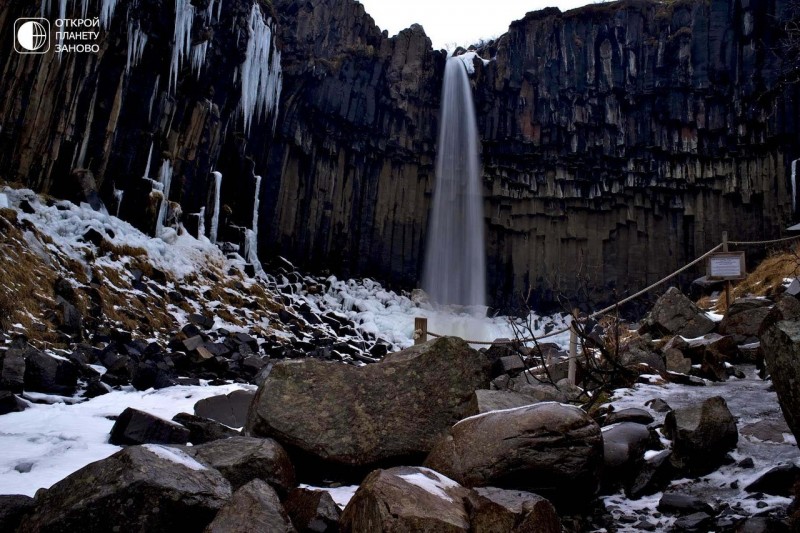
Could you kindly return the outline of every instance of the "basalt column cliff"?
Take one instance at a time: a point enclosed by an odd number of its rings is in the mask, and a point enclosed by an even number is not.
[[[94,14],[103,13],[97,53],[17,56],[9,38],[0,42],[0,177],[61,197],[82,194],[94,184],[109,210],[122,198],[120,216],[154,232],[163,193],[171,199],[166,219],[210,225],[216,185],[212,171],[221,172],[220,241],[239,243],[253,219],[260,225],[258,248],[263,257],[279,253],[312,270],[328,270],[340,276],[372,276],[411,289],[420,281],[432,193],[440,95],[446,54],[433,49],[422,27],[414,26],[393,37],[381,33],[361,5],[351,0],[299,2],[292,0],[55,0],[38,5],[0,0],[0,31],[9,36],[18,17]],[[537,302],[587,288],[592,299],[609,299],[612,286],[622,295],[670,272],[717,243],[723,230],[741,239],[776,237],[793,218],[790,167],[798,156],[798,88],[787,82],[779,45],[789,0],[628,1],[589,6],[565,13],[552,9],[531,13],[481,50],[472,79],[481,138],[490,303],[507,306],[530,286]]]

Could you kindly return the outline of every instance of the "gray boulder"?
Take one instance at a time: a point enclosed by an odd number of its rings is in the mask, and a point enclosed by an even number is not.
[[[28,496],[22,495],[0,495],[0,531],[6,531],[8,532],[15,531],[21,522],[25,514],[33,509],[34,505],[34,499]]]
[[[800,439],[800,385],[800,331],[800,320],[782,320],[770,324],[760,335],[766,366],[771,376],[786,421],[796,438]]]
[[[330,465],[364,467],[387,461],[423,456],[431,449],[437,438],[466,413],[474,390],[487,388],[489,384],[489,363],[483,354],[472,349],[462,339],[442,338],[388,356],[379,363],[359,368],[314,360],[279,362],[259,388],[249,412],[245,433],[249,435],[271,437]]]
[[[231,496],[231,486],[220,473],[197,462],[179,450],[158,445],[128,447],[104,460],[93,462],[47,489],[36,494],[34,511],[25,517],[19,529],[21,533],[46,531],[56,533],[116,531],[122,526],[127,531],[167,531],[200,532],[212,520],[217,512]]]
[[[476,390],[473,394],[468,408],[465,414],[469,416],[493,411],[509,409],[539,403],[539,400],[530,396],[516,392],[507,390]]]
[[[260,479],[272,485],[284,497],[296,485],[294,469],[287,452],[275,440],[244,437],[234,437],[228,439],[218,440],[202,445],[184,448],[185,452],[201,462],[219,471],[231,484],[234,491],[254,479]]]
[[[752,298],[739,298],[727,310],[724,317],[719,326],[720,332],[725,335],[731,335],[736,336],[737,340],[743,340],[750,337],[756,337],[764,320],[770,312],[771,301],[766,299]]]
[[[604,490],[615,488],[622,484],[629,484],[638,472],[638,468],[643,461],[644,453],[650,440],[650,433],[646,426],[632,422],[622,422],[603,428],[604,467],[602,471]]]
[[[497,533],[501,532],[520,533],[561,533],[562,529],[561,522],[554,506],[546,499],[530,492],[506,490],[492,487],[476,488],[473,494],[469,499],[470,520],[473,533]]]
[[[284,506],[294,526],[302,533],[332,533],[339,530],[339,519],[341,511],[327,491],[296,488],[289,495]]]
[[[230,500],[225,504],[205,530],[205,533],[249,533],[253,532],[286,533],[295,533],[296,531],[281,503],[277,494],[271,486],[260,480],[253,480],[236,491]]]
[[[728,451],[736,447],[738,440],[738,433],[735,420],[723,398],[717,396],[708,399],[701,404],[673,410],[666,415],[664,426],[664,433],[673,443],[672,461],[675,466],[696,475],[702,475],[710,472],[720,465]]]
[[[24,390],[25,367],[26,365],[23,350],[16,348],[9,348],[6,352],[2,360],[2,364],[0,367],[0,389],[7,390],[16,393],[20,393]]]
[[[419,531],[442,532],[470,532],[469,516],[464,501],[471,492],[457,483],[431,470],[414,467],[400,467],[387,470],[376,470],[367,476],[342,513],[340,524],[342,532],[406,532]]]
[[[688,298],[675,287],[670,287],[657,301],[645,321],[646,325],[662,334],[674,334],[689,338],[696,338],[712,331],[716,324],[711,320]]]
[[[198,401],[194,407],[194,414],[201,417],[213,420],[233,428],[242,428],[246,423],[248,411],[255,395],[252,391],[238,390],[225,395],[221,395],[208,398]]]
[[[448,435],[440,440],[425,461],[425,465],[469,487],[489,486],[530,491],[546,497],[558,506],[567,507],[574,503],[590,501],[598,489],[603,457],[603,446],[600,428],[586,413],[576,407],[555,403],[541,403],[508,411],[491,412],[466,419],[453,426]]]
[[[30,348],[24,351],[26,360],[24,378],[26,391],[32,391],[64,395],[70,395],[75,392],[78,378],[78,367],[69,360],[55,357],[35,349]]]

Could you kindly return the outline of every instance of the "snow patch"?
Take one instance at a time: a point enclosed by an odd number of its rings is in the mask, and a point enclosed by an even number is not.
[[[430,469],[420,467],[421,472],[410,474],[399,475],[398,477],[411,484],[420,488],[437,497],[453,503],[453,499],[443,489],[460,487],[460,485],[451,479],[444,476]]]
[[[153,444],[145,444],[143,447],[154,454],[161,458],[186,467],[192,470],[199,471],[209,470],[209,469],[181,450],[161,445]]]

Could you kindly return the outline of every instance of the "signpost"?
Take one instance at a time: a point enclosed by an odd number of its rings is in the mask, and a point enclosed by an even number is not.
[[[746,278],[746,260],[744,252],[728,252],[728,239],[727,232],[723,232],[722,238],[723,244],[723,251],[710,256],[708,262],[707,276],[709,280],[722,280],[726,281],[726,287],[725,291],[726,301],[726,309],[730,306],[730,288],[732,280],[740,280]]]

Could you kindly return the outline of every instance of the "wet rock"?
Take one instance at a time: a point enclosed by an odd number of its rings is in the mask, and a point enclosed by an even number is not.
[[[283,362],[276,364],[267,378],[259,387],[248,416],[246,434],[257,436],[272,436],[285,445],[301,450],[330,465],[365,467],[379,462],[415,456],[420,458],[431,449],[437,437],[464,415],[474,390],[488,387],[489,365],[483,354],[471,349],[462,339],[442,338],[388,356],[379,363],[359,368],[310,360]]]
[[[186,428],[178,424],[132,408],[127,408],[119,416],[111,429],[109,443],[117,445],[137,445],[149,443],[160,444],[187,444],[191,432]]]
[[[676,287],[671,287],[666,293],[659,298],[645,321],[646,325],[662,333],[680,335],[686,338],[696,338],[712,331],[716,325],[685,296]]]
[[[0,391],[0,415],[15,412],[20,412],[27,408],[27,403],[19,399],[16,395],[9,391]]]
[[[793,464],[784,464],[772,468],[760,476],[753,482],[745,487],[746,492],[758,492],[776,496],[791,497],[793,494],[793,489],[795,485],[800,479],[800,467]]]
[[[235,491],[232,497],[219,511],[212,522],[206,529],[204,533],[249,533],[255,531],[261,531],[273,533],[292,533],[296,532],[274,489],[263,481],[255,479]]]
[[[659,501],[658,510],[665,513],[686,515],[701,512],[710,515],[715,515],[716,511],[707,503],[703,499],[683,494],[671,492],[666,492]]]
[[[186,448],[185,451],[199,461],[216,469],[229,481],[235,490],[254,479],[260,479],[269,483],[284,497],[295,485],[295,477],[294,468],[285,450],[275,440],[244,437],[233,437],[227,439],[219,440],[197,446]]]
[[[645,410],[636,408],[628,408],[617,411],[613,411],[606,416],[604,423],[606,426],[622,422],[629,422],[646,425],[653,423],[654,419],[652,415]]]
[[[336,533],[339,529],[339,519],[341,511],[327,491],[298,488],[291,491],[284,506],[293,524],[300,533]]]
[[[186,413],[180,413],[172,418],[173,421],[188,429],[190,433],[187,441],[195,445],[203,444],[213,441],[236,436],[239,436],[239,432],[215,421]]]
[[[26,513],[30,512],[34,506],[34,499],[30,497],[22,495],[0,495],[0,531],[5,531],[9,532],[16,531]]]
[[[637,473],[639,465],[642,461],[650,439],[650,432],[646,426],[632,422],[622,422],[603,428],[604,467],[602,471],[604,490],[612,491],[617,487],[628,483]]]
[[[130,531],[175,531],[200,532],[214,517],[217,512],[231,496],[230,485],[217,471],[207,468],[175,449],[156,445],[129,447],[107,458],[90,464],[58,482],[46,491],[37,492],[34,511],[26,516],[19,529],[23,533],[46,531],[67,533],[76,531],[101,533],[114,530],[122,524]]]
[[[664,426],[664,434],[673,441],[673,450],[672,461],[680,468],[686,468],[689,472],[702,475],[711,471],[722,463],[727,452],[735,447],[738,441],[738,434],[735,420],[723,398],[717,396],[709,399],[698,405],[673,410],[667,414]]]
[[[233,428],[240,428],[245,425],[248,411],[255,395],[252,391],[239,390],[231,392],[227,395],[220,395],[198,401],[193,408],[196,415],[216,421]]]
[[[386,470],[376,470],[367,476],[342,513],[340,523],[342,532],[379,531],[427,531],[470,532],[470,523],[464,500],[470,492],[453,481],[429,469],[413,467],[399,467]]]
[[[764,352],[765,362],[771,376],[786,421],[796,438],[800,439],[800,388],[798,384],[800,380],[800,321],[794,320],[781,320],[767,326],[761,334],[761,342]]]
[[[572,504],[589,501],[598,489],[603,450],[602,437],[599,426],[581,410],[575,407],[554,403],[541,403],[509,411],[490,412],[463,420],[451,428],[448,435],[440,439],[425,461],[425,465],[468,487],[487,486],[530,491],[546,497],[556,505],[568,507]]]
[[[546,533],[560,533],[562,529],[558,514],[552,504],[544,498],[530,492],[516,491],[488,487],[475,489],[475,494],[469,497],[468,504],[471,525],[473,533],[488,533],[501,532],[521,533],[525,532]]]

